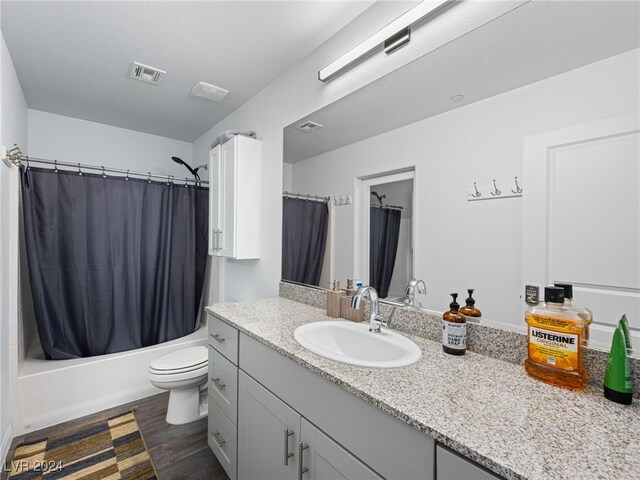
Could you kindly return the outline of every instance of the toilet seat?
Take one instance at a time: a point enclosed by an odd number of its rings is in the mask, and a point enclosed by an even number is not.
[[[191,372],[195,372],[204,368],[206,372],[208,361],[208,352],[206,347],[202,346],[181,349],[171,352],[155,360],[150,364],[149,373],[155,375],[174,375],[185,374]]]

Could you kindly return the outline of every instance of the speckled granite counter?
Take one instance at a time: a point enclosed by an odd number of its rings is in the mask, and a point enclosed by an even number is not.
[[[372,369],[352,366],[329,360],[307,351],[294,340],[293,332],[299,325],[329,319],[321,309],[280,298],[237,303],[218,304],[205,309],[227,323],[348,391],[431,436],[474,461],[507,478],[548,479],[590,478],[609,479],[640,478],[640,404],[636,399],[632,406],[623,406],[607,401],[599,390],[578,393],[550,386],[529,378],[521,366],[471,352],[459,357],[444,354],[440,344],[417,336],[407,335],[421,347],[424,356],[418,363],[398,369]]]

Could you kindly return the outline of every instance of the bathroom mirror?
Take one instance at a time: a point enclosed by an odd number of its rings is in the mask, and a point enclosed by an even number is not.
[[[585,50],[584,45],[592,33],[585,31],[563,43],[563,54],[552,41],[540,42],[541,32],[531,28],[529,15],[535,15],[534,5],[525,4],[517,10],[475,30],[348,95],[291,123],[284,131],[284,189],[307,202],[319,201],[325,214],[322,245],[316,245],[317,271],[313,281],[302,281],[283,274],[283,279],[329,288],[329,281],[353,278],[371,284],[371,251],[372,213],[381,204],[402,206],[395,262],[386,299],[398,304],[404,301],[404,286],[411,277],[425,280],[427,293],[416,298],[424,308],[439,312],[447,311],[452,292],[459,292],[458,301],[463,305],[469,288],[475,289],[476,306],[483,312],[483,322],[524,331],[525,285],[536,286],[543,301],[544,285],[555,281],[574,284],[574,302],[593,309],[592,345],[606,348],[621,314],[628,314],[635,351],[640,350],[640,273],[638,140],[637,123],[638,41],[615,26],[598,28],[609,40],[607,49]],[[555,17],[543,27],[551,39],[558,39],[570,12],[559,5]],[[518,43],[494,41],[509,31],[519,31]],[[619,158],[615,176],[605,159]],[[389,256],[391,241],[385,251],[377,249],[374,257]],[[408,181],[399,201],[394,189]],[[283,265],[290,257],[290,250],[283,249]],[[310,121],[320,125],[310,130],[303,125]],[[284,209],[284,225],[293,217]],[[609,134],[616,142],[600,142]],[[557,152],[548,160],[541,152]],[[593,234],[604,230],[618,235]],[[603,251],[616,252],[596,259]],[[488,50],[488,35],[495,36]],[[579,59],[570,52],[582,52]]]

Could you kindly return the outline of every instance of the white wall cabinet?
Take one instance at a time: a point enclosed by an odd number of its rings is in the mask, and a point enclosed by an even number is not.
[[[219,145],[210,151],[209,160],[210,203],[209,222],[209,255],[238,259],[255,259],[260,257],[260,202],[261,180],[261,141],[238,135],[221,145]]]

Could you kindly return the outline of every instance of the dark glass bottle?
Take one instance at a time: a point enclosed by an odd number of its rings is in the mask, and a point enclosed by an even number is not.
[[[444,352],[454,355],[464,355],[466,351],[466,317],[459,312],[459,305],[456,300],[457,300],[458,293],[451,293],[453,300],[450,304],[450,310],[443,315],[443,335],[442,340]]]

